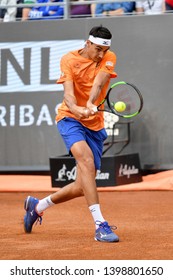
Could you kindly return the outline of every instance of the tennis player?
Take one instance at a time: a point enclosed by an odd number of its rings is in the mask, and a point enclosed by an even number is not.
[[[86,201],[94,221],[95,227],[95,240],[103,242],[118,242],[119,238],[113,231],[117,227],[110,226],[103,216],[100,207],[95,177],[96,177],[96,171],[100,169],[103,144],[107,136],[104,126],[103,112],[95,113],[95,108],[105,96],[111,79],[118,76],[114,71],[116,60],[116,54],[110,51],[112,34],[108,29],[102,26],[96,26],[90,30],[88,39],[86,40],[84,48],[73,51],[68,53],[62,57],[60,65],[61,69],[61,75],[57,83],[63,84],[64,90],[64,98],[62,104],[58,109],[56,117],[57,126],[60,133],[68,150],[74,157],[76,161],[77,171],[76,180],[62,188],[56,192],[40,200],[36,198],[29,196],[25,199],[24,207],[26,211],[24,218],[24,228],[26,233],[31,233],[33,225],[38,219],[41,225],[42,219],[43,211],[52,206],[81,196],[85,196]]]

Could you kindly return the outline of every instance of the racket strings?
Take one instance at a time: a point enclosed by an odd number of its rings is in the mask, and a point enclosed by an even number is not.
[[[121,84],[112,89],[109,95],[109,103],[111,107],[111,108],[116,114],[117,112],[123,115],[131,115],[137,112],[140,108],[140,99],[138,94],[136,90],[131,86],[125,84]],[[123,111],[124,112],[120,112],[116,111],[115,107],[114,107],[117,102],[119,102],[120,101],[124,103],[125,103],[126,107]]]

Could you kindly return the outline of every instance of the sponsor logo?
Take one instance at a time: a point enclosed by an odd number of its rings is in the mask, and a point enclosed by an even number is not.
[[[96,180],[108,180],[110,176],[110,173],[108,172],[102,173],[104,172],[98,171],[97,170]]]
[[[0,104],[0,126],[5,127],[9,126],[12,127],[16,126],[23,127],[35,125],[37,126],[41,126],[42,124],[46,124],[49,126],[53,126],[55,122],[51,114],[52,113],[50,109],[47,104],[43,104],[39,109],[30,104],[16,105],[12,104],[14,105],[6,106],[1,106]],[[55,110],[56,112],[56,107]]]
[[[66,176],[66,170],[67,168],[65,164],[63,164],[62,168],[58,171],[58,175],[57,179],[54,180],[57,181],[64,181],[67,179],[63,178]]]
[[[109,42],[107,41],[103,41],[103,44],[107,46],[108,44],[109,46]]]
[[[30,212],[31,216],[35,215],[34,214],[34,210],[33,210]]]
[[[100,231],[100,237],[102,238],[107,237],[107,234],[102,234]]]
[[[76,178],[77,169],[75,165],[71,170],[68,170],[67,166],[65,165],[67,164],[63,164],[61,170],[60,168],[57,174],[57,179],[56,177],[55,181],[66,181],[75,180]],[[99,171],[97,171],[96,180],[109,180],[110,176],[110,173],[108,172],[104,172],[106,173]]]
[[[123,164],[121,164],[119,170],[119,175],[118,175],[119,177],[126,176],[128,177],[126,178],[130,178],[131,175],[137,174],[139,173],[139,169],[134,166],[135,165],[130,166],[129,164],[129,167],[126,163],[123,167]]]
[[[60,62],[61,57],[73,49],[76,50],[79,46],[83,47],[83,40],[59,40],[55,41],[39,41],[17,42],[10,42],[0,43],[0,93],[30,92],[51,91],[59,91],[63,90],[62,84],[56,84],[57,79],[60,77],[60,70],[58,66]]]
[[[113,66],[113,63],[111,61],[107,61],[106,64],[106,66]]]

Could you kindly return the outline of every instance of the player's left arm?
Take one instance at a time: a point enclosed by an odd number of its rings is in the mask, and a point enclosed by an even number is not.
[[[94,110],[95,106],[94,103],[97,99],[99,96],[101,91],[106,84],[108,86],[110,79],[113,78],[117,77],[117,75],[114,71],[114,69],[116,62],[116,55],[112,52],[108,52],[103,59],[103,60],[101,63],[102,65],[100,70],[95,78],[93,85],[91,90],[89,99],[87,103],[87,107],[91,112],[91,114],[94,114],[95,111]]]
[[[104,72],[105,71],[100,71],[95,78],[93,85],[91,90],[89,99],[87,103],[87,107],[89,108],[88,106],[89,104],[93,104],[97,99],[102,89],[105,85],[110,79],[110,73]]]

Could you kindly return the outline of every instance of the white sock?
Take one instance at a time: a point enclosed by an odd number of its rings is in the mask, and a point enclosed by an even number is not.
[[[100,209],[100,205],[99,204],[96,204],[89,206],[89,209],[93,217],[95,223],[96,229],[99,227],[99,222],[101,222],[101,223],[105,221],[105,219],[103,217]]]
[[[39,202],[36,207],[36,210],[38,214],[42,213],[43,211],[50,207],[54,205],[54,204],[51,199],[50,197],[52,196],[50,194],[49,196],[41,200],[39,200]]]

